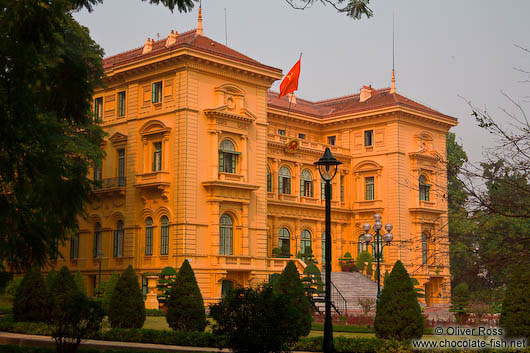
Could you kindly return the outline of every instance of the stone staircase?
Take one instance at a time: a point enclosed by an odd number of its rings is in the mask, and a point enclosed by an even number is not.
[[[377,296],[377,284],[360,273],[358,272],[331,272],[331,280],[340,292],[346,301],[347,305],[347,310],[349,313],[362,311],[361,307],[358,304],[358,297],[367,297],[372,298],[375,300]],[[317,303],[317,304],[322,312],[324,309],[324,303]],[[325,274],[323,271],[322,276],[322,281],[325,282]]]

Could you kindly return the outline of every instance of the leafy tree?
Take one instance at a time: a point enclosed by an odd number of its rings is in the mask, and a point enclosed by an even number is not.
[[[190,331],[204,331],[207,324],[203,299],[192,268],[187,260],[184,261],[176,277],[167,302],[167,309],[166,319],[170,327],[175,330]]]
[[[425,292],[423,288],[420,285],[417,279],[413,278],[411,278],[411,281],[413,285],[415,291],[418,298],[425,298]],[[386,276],[388,275],[388,271],[385,275]]]
[[[449,311],[454,313],[457,320],[458,324],[464,323],[469,313],[468,307],[469,309],[470,295],[468,285],[464,282],[454,287],[453,292],[451,299],[451,305]]]
[[[116,272],[113,272],[113,273],[107,282],[105,282],[103,295],[102,302],[102,307],[105,313],[108,315],[111,303],[112,298],[120,277],[119,276]]]
[[[325,5],[330,5],[336,9],[339,13],[343,13],[352,18],[353,19],[361,19],[364,14],[368,18],[373,17],[373,11],[368,7],[370,0],[303,0],[284,0],[293,8],[299,10],[304,10],[309,7],[311,7],[314,3],[319,2]]]
[[[78,288],[83,294],[87,295],[86,287],[84,282],[83,277],[80,271],[77,271],[74,277],[74,281],[75,281]]]
[[[294,262],[291,259],[287,264],[282,273],[275,288],[277,292],[286,296],[290,299],[292,305],[295,310],[296,315],[291,318],[291,321],[296,330],[292,333],[297,337],[306,336],[309,334],[311,327],[311,307],[306,295],[299,273]]]
[[[256,289],[239,287],[232,290],[218,303],[210,306],[210,314],[215,321],[213,328],[214,334],[226,337],[226,343],[235,353],[255,353],[282,352],[287,349],[288,344],[296,342],[298,338],[293,332],[298,330],[293,323],[292,317],[296,315],[297,309],[293,307],[290,299],[284,295],[275,293],[271,286],[265,285]]]
[[[371,278],[373,274],[373,269],[372,262],[370,259],[367,264],[366,273],[366,275],[370,278]]]
[[[9,282],[5,290],[5,293],[8,298],[14,298],[16,295],[17,290],[21,283],[23,279],[22,277],[17,277],[19,278],[15,278]]]
[[[362,251],[362,252],[358,254],[357,261],[357,267],[360,272],[363,272],[365,265],[365,263],[373,260],[373,259],[372,255],[368,252],[366,251]]]
[[[376,307],[376,315],[374,325],[376,336],[380,338],[403,340],[414,338],[419,338],[423,335],[424,321],[414,288],[411,280],[402,262],[398,260],[395,264],[391,272],[381,293],[381,297]]]
[[[75,281],[67,267],[63,266],[53,282],[50,290],[51,306],[50,315],[47,321],[52,331],[52,337],[56,343],[56,349],[58,353],[72,353],[76,351],[82,339],[94,334],[100,329],[103,318],[103,312],[98,304],[88,299],[86,295],[80,291]]]
[[[389,276],[389,274],[388,270],[386,270],[383,278],[383,286],[386,285],[386,282]]]
[[[49,314],[49,298],[47,289],[42,274],[38,269],[34,268],[27,272],[17,289],[13,304],[13,314],[15,321],[42,322],[47,321]]]
[[[48,273],[45,279],[45,283],[48,290],[49,291],[50,291],[57,275],[57,273],[53,267]]]
[[[509,281],[502,307],[499,324],[505,329],[505,337],[530,339],[530,271],[527,266],[520,265],[510,267]]]
[[[138,281],[136,274],[131,265],[126,269],[122,274],[118,281],[111,298],[108,314],[108,318],[112,328],[141,328],[145,322],[146,316],[142,293]]]

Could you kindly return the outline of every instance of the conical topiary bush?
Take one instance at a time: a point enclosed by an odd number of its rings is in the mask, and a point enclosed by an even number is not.
[[[145,322],[146,316],[143,296],[134,270],[130,264],[119,279],[113,292],[110,303],[108,313],[108,317],[112,328],[141,328]]]
[[[49,315],[49,294],[43,277],[41,273],[38,269],[31,269],[24,277],[17,289],[13,304],[13,314],[15,321],[42,322],[46,321]]]
[[[376,314],[374,326],[377,338],[404,340],[414,338],[419,338],[423,335],[424,321],[414,288],[411,280],[402,262],[398,260],[395,264],[389,276],[381,293],[381,297],[376,307]]]
[[[170,327],[175,330],[190,331],[204,331],[207,324],[203,299],[192,268],[186,259],[182,265],[177,274],[174,282],[169,293],[169,297],[166,303],[167,307],[166,319]]]

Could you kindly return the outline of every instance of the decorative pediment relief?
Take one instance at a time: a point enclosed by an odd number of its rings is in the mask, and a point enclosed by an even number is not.
[[[421,149],[420,151],[414,152],[409,153],[410,158],[420,160],[422,160],[434,162],[442,161],[444,157],[437,152],[432,150],[430,151],[424,150],[426,149]]]
[[[127,141],[127,136],[122,134],[118,132],[114,133],[109,139],[114,147],[121,147],[126,145]]]
[[[169,134],[171,130],[171,128],[167,127],[163,122],[156,120],[151,120],[147,122],[140,128],[139,132],[141,136],[147,136],[159,134],[165,135],[164,136]]]
[[[214,89],[215,101],[217,104],[217,108],[208,109],[204,110],[205,115],[210,118],[222,118],[234,120],[239,122],[252,123],[257,119],[246,107],[245,92],[237,86],[233,84],[224,84]]]
[[[217,108],[204,110],[205,115],[210,118],[225,118],[248,123],[253,123],[256,119],[255,115],[254,115],[249,111],[245,108],[240,109],[239,111],[235,111],[234,109],[230,109],[228,105],[224,105]]]

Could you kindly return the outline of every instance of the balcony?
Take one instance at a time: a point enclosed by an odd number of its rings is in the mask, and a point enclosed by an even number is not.
[[[164,201],[168,201],[169,195],[170,177],[169,172],[161,171],[155,171],[153,172],[142,173],[136,175],[136,182],[134,186],[142,193],[151,191],[160,192],[160,196]]]
[[[124,194],[125,190],[126,182],[126,177],[117,177],[101,179],[102,180],[95,180],[96,184],[93,189],[94,193],[98,194],[109,193],[113,193]]]

